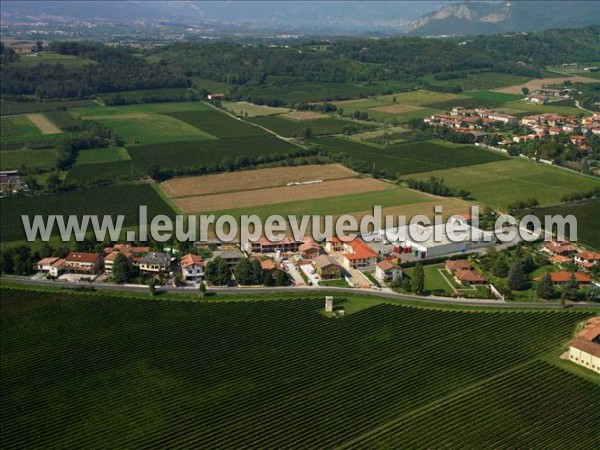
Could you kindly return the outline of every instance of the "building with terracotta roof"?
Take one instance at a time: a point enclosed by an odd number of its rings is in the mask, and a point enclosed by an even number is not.
[[[105,247],[104,250],[105,257],[104,258],[104,269],[107,276],[112,274],[113,265],[116,258],[119,253],[123,254],[127,259],[135,265],[138,266],[141,259],[144,255],[150,252],[150,247],[144,246],[132,246],[129,244],[116,244],[112,247]]]
[[[577,248],[569,242],[553,241],[546,241],[542,246],[542,250],[547,252],[553,255],[568,255],[573,254],[577,252]]]
[[[348,242],[343,242],[343,264],[346,269],[367,270],[374,270],[377,262],[378,254],[365,242],[361,238],[357,238]]]
[[[375,273],[376,277],[382,281],[396,281],[402,279],[402,269],[391,261],[387,259],[377,263]]]
[[[570,343],[569,348],[569,360],[577,364],[592,370],[600,374],[600,317],[594,317],[586,322],[583,328]]]
[[[246,249],[252,253],[277,253],[275,252],[293,253],[298,252],[298,250],[303,241],[299,241],[292,237],[286,236],[280,241],[271,241],[265,237],[261,237],[256,240],[250,240],[247,242]]]
[[[459,269],[454,272],[454,276],[457,281],[462,284],[468,285],[477,284],[485,284],[486,282],[485,278],[481,274],[475,270],[469,270]]]
[[[473,269],[472,265],[469,261],[465,260],[447,260],[445,263],[445,268],[450,272],[454,274],[457,270],[471,270]]]
[[[600,264],[600,253],[596,252],[588,251],[583,251],[576,254],[574,258],[574,262],[582,268],[582,269],[587,270],[594,268]]]
[[[572,262],[572,258],[569,257],[564,255],[553,255],[548,259],[552,262],[556,264],[563,264]]]
[[[66,260],[58,257],[46,257],[36,263],[38,271],[46,273],[51,276],[58,277],[60,273],[64,271],[66,267]]]
[[[565,285],[573,275],[575,279],[579,285],[588,285],[592,283],[592,280],[587,274],[580,272],[557,271],[559,272],[549,272],[551,280],[554,285]],[[537,277],[535,280],[537,281],[541,279],[541,277]]]
[[[189,253],[185,255],[181,258],[180,265],[181,269],[182,277],[185,281],[197,281],[201,280],[204,274],[204,262],[202,258],[198,255]]]
[[[311,260],[317,257],[321,252],[321,247],[315,240],[310,237],[305,239],[303,244],[299,246],[299,251],[302,257],[305,259]]]
[[[71,272],[95,275],[102,269],[103,263],[103,258],[101,254],[96,253],[74,252],[70,252],[65,259],[65,269]]]

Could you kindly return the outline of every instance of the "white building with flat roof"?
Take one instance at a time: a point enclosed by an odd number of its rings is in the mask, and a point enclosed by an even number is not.
[[[496,245],[496,239],[494,234],[469,225],[464,222],[457,226],[455,221],[449,226],[445,223],[433,226],[426,226],[418,224],[379,230],[363,237],[366,241],[374,240],[401,247],[410,247],[412,252],[418,251],[423,257],[436,257],[448,255],[455,253],[467,252],[477,249]]]

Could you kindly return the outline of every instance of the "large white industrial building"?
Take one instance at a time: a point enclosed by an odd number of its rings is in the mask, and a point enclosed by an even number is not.
[[[455,253],[465,252],[496,245],[496,239],[494,234],[465,224],[451,229],[444,224],[426,227],[420,224],[410,225],[387,229],[382,229],[363,237],[367,240],[374,240],[400,247],[410,247],[412,252],[418,252],[421,257],[425,258],[449,255]]]

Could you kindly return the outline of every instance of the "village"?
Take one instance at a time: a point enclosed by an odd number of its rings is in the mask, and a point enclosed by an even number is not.
[[[349,241],[333,238],[320,243],[309,237],[299,240],[289,236],[275,243],[263,237],[245,242],[222,243],[217,240],[195,243],[184,252],[174,248],[164,247],[160,249],[128,244],[116,244],[104,247],[101,252],[86,252],[72,251],[62,255],[55,253],[37,261],[34,280],[53,280],[58,283],[100,283],[150,286],[151,291],[161,286],[186,289],[203,289],[207,287],[227,287],[232,288],[286,286],[296,288],[315,286],[386,291],[430,296],[501,300],[511,299],[516,291],[521,290],[539,298],[549,300],[560,295],[569,300],[594,299],[600,285],[596,280],[600,266],[600,253],[586,250],[568,242],[549,241],[532,245],[518,240],[507,243],[498,243],[492,233],[472,226],[469,214],[455,215],[456,223],[464,225],[460,242],[448,238],[442,226],[433,226],[431,236],[426,241],[411,239],[407,227],[394,230],[394,238],[390,238],[392,230],[378,230]],[[521,277],[521,284],[511,279]],[[426,231],[421,224],[419,232]]]

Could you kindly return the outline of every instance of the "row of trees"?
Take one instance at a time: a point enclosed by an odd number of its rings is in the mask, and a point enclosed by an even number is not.
[[[410,188],[440,196],[449,197],[453,196],[457,197],[466,198],[471,194],[465,190],[457,190],[449,187],[445,184],[445,180],[433,176],[426,180],[407,179],[406,182],[408,187]]]
[[[276,270],[274,275],[271,271],[263,271],[261,263],[258,259],[254,259],[242,258],[233,269],[233,273],[238,284],[244,285],[282,286],[288,283],[287,275],[281,270]],[[229,284],[231,280],[232,271],[225,260],[220,257],[217,257],[207,263],[205,269],[205,277],[206,281],[213,285],[222,286]]]

